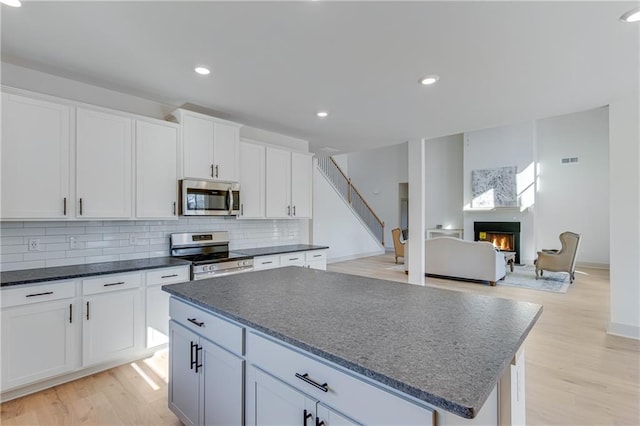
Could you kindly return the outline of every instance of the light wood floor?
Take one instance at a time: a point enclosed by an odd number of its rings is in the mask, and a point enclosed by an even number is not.
[[[532,425],[640,425],[640,342],[606,335],[609,312],[609,283],[607,271],[581,268],[567,294],[556,293],[427,278],[427,285],[444,288],[538,303],[544,305],[544,312],[526,342],[526,372],[527,424]],[[52,425],[56,424],[115,425],[176,425],[180,424],[167,407],[167,355],[164,351],[151,358],[122,366],[2,404],[0,421],[4,425]],[[385,255],[331,264],[329,270],[402,282],[408,281],[403,271],[390,270],[394,265],[393,255]]]

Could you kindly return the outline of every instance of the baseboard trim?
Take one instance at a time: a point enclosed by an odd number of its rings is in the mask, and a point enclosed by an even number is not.
[[[375,256],[380,255],[385,253],[385,252],[382,248],[381,250],[373,252],[366,253],[362,253],[351,255],[331,258],[327,258],[327,264],[341,262],[345,261],[358,259],[366,257]]]
[[[84,368],[79,367],[79,369],[62,375],[27,384],[1,392],[0,397],[0,403],[2,403],[65,383],[122,365],[144,359],[159,351],[167,349],[168,345],[166,344],[154,348],[146,349],[138,353],[134,356],[127,357]]]
[[[576,262],[576,267],[578,268],[582,267],[587,268],[599,269],[606,270],[610,270],[610,266],[609,264],[590,262]]]
[[[616,323],[609,323],[607,333],[611,335],[633,339],[640,340],[640,326],[635,326],[626,324]]]

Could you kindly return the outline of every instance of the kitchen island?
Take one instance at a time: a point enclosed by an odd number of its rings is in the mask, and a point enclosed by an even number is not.
[[[523,380],[513,373],[523,365],[521,346],[542,311],[541,305],[329,272],[290,267],[163,286],[171,295],[171,325],[170,407],[186,423],[205,424],[214,423],[214,411],[224,421],[258,424],[274,421],[287,423],[285,411],[290,410],[291,419],[316,417],[319,424],[350,424],[509,424],[516,418],[524,420]],[[212,396],[217,388],[222,388],[218,400],[203,401],[204,395]],[[206,378],[208,372],[217,375],[217,380]],[[189,401],[180,401],[185,392],[189,393]],[[281,420],[270,415],[285,415]],[[519,393],[517,402],[511,397]]]

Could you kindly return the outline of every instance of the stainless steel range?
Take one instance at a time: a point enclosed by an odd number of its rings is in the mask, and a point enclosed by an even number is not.
[[[239,253],[229,252],[229,239],[227,231],[213,231],[211,232],[189,233],[178,233],[170,235],[170,244],[171,256],[180,258],[191,262],[191,280],[197,280],[235,274],[253,270],[253,257]]]

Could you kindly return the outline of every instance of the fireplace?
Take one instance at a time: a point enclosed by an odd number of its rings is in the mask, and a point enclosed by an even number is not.
[[[520,264],[520,222],[474,222],[474,241],[487,241],[492,243],[499,249],[505,251],[512,251],[516,253],[515,258],[515,263]]]

